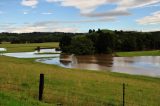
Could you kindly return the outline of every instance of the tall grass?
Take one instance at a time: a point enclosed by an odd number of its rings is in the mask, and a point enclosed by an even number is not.
[[[159,97],[160,99],[160,78],[155,78],[142,76],[138,76],[123,74],[107,72],[90,71],[86,70],[71,69],[67,69],[52,65],[48,65],[34,62],[33,59],[19,59],[2,56],[0,58],[0,106],[53,106],[59,103],[63,104],[65,106],[120,106],[122,103],[122,83],[126,83],[126,106],[159,106],[160,104]],[[39,74],[44,72],[45,76],[45,85],[43,101],[41,102],[38,101],[38,96]]]

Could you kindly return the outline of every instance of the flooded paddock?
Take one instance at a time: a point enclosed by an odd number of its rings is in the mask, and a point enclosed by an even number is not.
[[[160,56],[147,56],[129,57],[113,57],[109,55],[96,55],[84,56],[66,55],[60,55],[59,57],[53,58],[48,58],[38,59],[35,61],[48,64],[53,64],[61,66],[67,68],[87,69],[90,70],[100,70],[107,71],[109,70],[113,72],[125,73],[129,74],[140,75],[152,76],[156,77],[160,77]]]

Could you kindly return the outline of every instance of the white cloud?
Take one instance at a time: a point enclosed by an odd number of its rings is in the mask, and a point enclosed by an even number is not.
[[[120,10],[111,10],[111,11],[99,13],[90,13],[82,14],[83,16],[92,17],[112,17],[123,16],[127,16],[132,14],[127,11],[123,10],[122,11]]]
[[[151,32],[160,31],[160,28],[151,28],[147,29],[143,29],[144,32]]]
[[[71,6],[76,8],[80,10],[82,14],[83,13],[86,13],[93,12],[98,6],[103,5],[110,2],[114,1],[118,1],[116,0],[47,0],[45,1],[52,2],[57,2],[61,4],[63,6]]]
[[[155,4],[155,3],[159,3],[160,1],[160,0],[120,0],[120,3],[119,1],[117,9],[122,10],[130,9],[142,7]]]
[[[28,26],[24,26],[22,27],[17,27],[10,29],[9,33],[10,32],[15,33],[21,33],[25,32],[25,33],[39,31],[41,31],[45,28],[43,27],[34,27]]]
[[[19,25],[11,23],[10,25],[10,23],[1,25],[0,27],[2,27],[1,30],[3,30],[5,32],[13,32],[18,33],[27,32],[25,33],[30,32],[78,32],[80,31],[78,27],[75,27],[75,25],[83,23],[92,23],[97,22],[95,23],[100,22],[114,22],[115,20],[115,18],[108,17],[108,18],[93,19],[89,20],[85,20],[69,21],[56,21],[52,20],[50,21],[46,21],[31,23],[26,23]]]
[[[39,23],[41,22],[37,22],[32,24],[30,23],[19,24],[11,23],[4,23],[0,25],[1,29],[1,32],[5,32],[18,33],[22,33],[37,32],[78,32],[79,30],[79,28],[75,27],[70,27],[63,24],[59,24],[55,23],[54,24],[52,23],[50,24],[46,22],[43,22]]]
[[[38,32],[78,32],[78,28],[66,27],[58,26],[51,28],[41,26],[37,27],[29,26],[23,26],[25,27],[20,27],[12,28],[8,31],[14,33],[23,33]]]
[[[37,3],[38,5],[38,0],[22,0],[21,4],[25,6],[28,6],[33,8],[36,7]]]
[[[87,20],[83,20],[69,21],[53,21],[55,20],[47,21],[37,22],[32,25],[35,26],[50,26],[60,24],[74,24],[87,23],[92,23],[96,22],[94,23],[101,22],[112,22],[116,21],[116,19],[111,17],[106,17],[108,18],[93,19]]]
[[[40,14],[46,15],[50,15],[54,13],[51,12],[44,12]]]
[[[148,16],[145,17],[140,19],[136,20],[139,24],[145,25],[152,24],[160,24],[160,11],[159,11],[152,13],[152,15]]]
[[[155,4],[160,2],[160,0],[144,0],[146,1],[142,0],[118,0],[114,1],[114,2],[117,6],[115,9],[101,13],[95,13],[91,12],[93,13],[82,14],[82,15],[92,17],[103,17],[107,16],[105,17],[116,16],[114,17],[119,16],[127,16],[132,14],[128,12],[130,9],[139,8],[146,7],[155,6]]]
[[[26,12],[23,12],[24,15],[28,14],[28,12],[24,11]]]
[[[52,3],[56,2],[60,3],[61,6],[69,6],[74,7],[80,10],[81,14],[85,16],[94,17],[102,17],[107,16],[105,17],[116,16],[123,16],[130,15],[129,11],[128,13],[127,11],[130,9],[138,8],[142,7],[155,5],[156,3],[160,3],[160,0],[45,0],[48,2],[54,2]],[[102,5],[109,4],[111,3],[114,4],[117,6],[115,9],[108,11],[107,11],[103,13],[95,13],[96,8]]]
[[[73,28],[69,27],[61,27],[63,28],[59,27],[61,28],[56,28],[51,31],[54,32],[71,32],[76,33],[74,32],[79,32],[79,29],[77,28],[75,28],[71,27]]]
[[[25,24],[23,25],[18,25],[20,26],[12,25],[3,25],[2,32],[6,32],[17,33],[23,33],[38,32],[77,32],[79,31],[78,28],[74,27],[73,29],[73,27],[69,27],[60,25],[49,26],[45,25],[47,26],[43,25],[45,26],[37,26],[29,24]]]

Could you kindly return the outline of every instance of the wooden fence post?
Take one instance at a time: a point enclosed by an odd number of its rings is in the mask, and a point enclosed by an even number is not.
[[[39,89],[39,99],[41,102],[43,98],[43,94],[44,84],[44,74],[40,74]]]
[[[123,106],[125,106],[125,83],[123,83]]]

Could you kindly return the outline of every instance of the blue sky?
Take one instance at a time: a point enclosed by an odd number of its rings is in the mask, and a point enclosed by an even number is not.
[[[123,30],[146,31],[155,31],[160,30],[160,0],[0,0],[0,32],[16,32],[20,33],[23,32],[56,32],[54,31],[63,32],[86,32],[90,29],[96,29],[100,28],[100,29]]]

